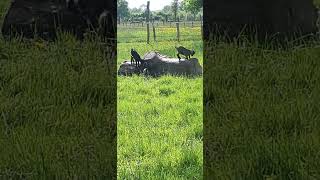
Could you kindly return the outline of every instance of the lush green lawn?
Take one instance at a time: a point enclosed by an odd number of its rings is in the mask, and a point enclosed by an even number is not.
[[[87,40],[82,43],[67,35],[63,35],[58,41],[50,43],[35,40],[29,41],[12,40],[11,42],[5,41],[0,36],[0,179],[86,179],[98,178],[105,179],[116,175],[116,67],[115,58],[110,48],[103,47],[97,40]],[[0,1],[0,15],[7,5],[7,1]],[[107,52],[105,57],[103,50]]]
[[[133,77],[118,77],[118,178],[123,179],[130,179],[134,178],[145,179],[202,179],[203,159],[203,121],[203,110],[202,106],[203,94],[203,88],[202,77],[193,78],[166,76],[158,78],[148,78],[135,76]],[[176,53],[174,46],[179,44],[171,41],[149,44],[143,43],[118,43],[118,67],[123,60],[129,59],[130,55],[130,49],[134,48],[142,55],[149,51],[154,50],[158,51],[163,54],[174,57]],[[194,57],[198,57],[202,65],[203,59],[202,55],[203,45],[202,41],[197,41],[194,42],[186,41],[181,44],[197,51]]]
[[[210,172],[217,179],[262,179],[266,178],[291,179],[319,179],[320,119],[319,113],[320,91],[320,45],[305,48],[299,47],[288,50],[266,50],[254,46],[240,47],[234,45],[212,44],[213,49],[207,49],[204,62],[202,56],[203,47],[201,41],[181,41],[182,45],[196,50],[196,56],[205,67],[205,93],[203,97],[203,85],[202,78],[187,79],[189,78],[167,76],[155,79],[140,77],[118,77],[118,85],[115,84],[112,56],[105,58],[97,42],[86,41],[82,44],[67,36],[58,41],[50,44],[35,41],[22,43],[18,41],[6,42],[0,39],[0,179],[18,178],[45,179],[55,176],[72,178],[108,178],[115,153],[115,108],[116,86],[118,90],[118,178],[123,179],[139,178],[144,179],[202,179],[203,159],[206,163],[205,172]],[[129,58],[129,51],[133,46],[141,55],[150,50],[156,50],[170,56],[175,56],[174,46],[179,44],[170,40],[149,45],[133,40],[128,43],[118,43],[118,66],[124,60]],[[204,158],[202,155],[203,136],[205,140],[206,149],[211,150]],[[0,17],[7,5],[8,1],[0,1]],[[202,114],[203,98],[205,99],[206,114]],[[143,40],[145,36],[141,30],[140,35],[131,34]],[[163,32],[175,36],[175,30]],[[120,33],[119,38],[126,37]],[[190,30],[190,35],[196,33]],[[203,115],[205,120],[203,125],[202,121]]]
[[[202,150],[202,91],[202,78],[191,79],[172,77],[169,76],[158,79],[145,79],[140,77],[124,78],[119,78],[118,89],[118,177],[121,179],[141,178],[142,179],[189,179],[194,177],[197,179],[202,179],[202,163],[203,159]]]
[[[0,177],[5,179],[23,177],[32,179],[49,178],[56,176],[67,178],[108,177],[115,171],[116,151],[116,88],[115,63],[109,63],[116,60],[111,56],[105,59],[98,43],[90,41],[82,43],[66,38],[55,43],[29,42],[22,43],[18,41],[6,42],[0,39],[0,145]]]
[[[205,157],[205,174],[214,179],[320,179],[320,156],[319,152],[320,146],[320,105],[320,46],[318,42],[312,45],[295,47],[284,50],[278,49],[272,50],[250,45],[246,47],[241,47],[236,45],[211,42],[209,48],[205,50],[205,62],[204,87],[205,93],[204,138],[206,156]]]
[[[118,27],[117,39],[118,43],[127,43],[146,42],[147,40],[147,28],[145,27],[129,27],[122,26]],[[161,42],[176,41],[177,39],[177,30],[174,24],[172,27],[165,26],[161,26],[159,25],[160,26],[155,28],[156,36],[156,40],[157,42]],[[181,24],[180,31],[180,40],[183,41],[198,41],[200,36],[201,36],[201,29],[199,24],[198,27],[185,27]],[[150,42],[154,42],[153,31],[151,26],[150,31]]]

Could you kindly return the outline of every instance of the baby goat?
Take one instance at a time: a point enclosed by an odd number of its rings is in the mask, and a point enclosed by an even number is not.
[[[189,58],[191,57],[189,56],[193,56],[195,53],[195,51],[193,50],[189,50],[183,47],[184,46],[180,46],[178,47],[174,47],[176,48],[178,52],[177,56],[180,61],[181,57],[179,55],[181,54],[185,56],[187,60]]]
[[[142,60],[140,56],[137,52],[136,50],[132,49],[131,50],[131,63],[132,65],[135,60],[135,65],[138,66],[139,66],[139,62],[141,66],[144,62],[144,60]]]

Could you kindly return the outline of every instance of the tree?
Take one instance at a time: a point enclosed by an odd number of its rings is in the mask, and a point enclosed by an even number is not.
[[[174,21],[177,21],[177,15],[179,7],[179,5],[178,0],[173,0],[171,7],[174,17]]]
[[[129,12],[128,3],[126,0],[117,0],[117,16],[119,20],[125,18],[129,16]]]
[[[166,23],[167,21],[168,23],[168,16],[171,14],[167,12],[172,12],[172,7],[170,5],[166,5],[166,7],[165,5],[161,11],[161,14],[162,16]]]
[[[183,7],[185,11],[190,12],[194,15],[194,20],[196,16],[200,11],[203,6],[203,0],[184,0],[183,3]]]
[[[129,9],[129,13],[132,14],[142,14],[143,12],[143,10],[139,8],[131,8],[133,9]]]
[[[171,12],[172,10],[170,5],[166,5],[166,7],[165,5],[161,11],[164,13]]]

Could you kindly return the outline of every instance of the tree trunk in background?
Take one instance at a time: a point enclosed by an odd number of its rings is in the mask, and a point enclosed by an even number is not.
[[[30,1],[22,0],[13,0],[5,17],[2,29],[2,34],[7,37],[10,37],[16,35],[22,35],[27,38],[32,38],[36,36],[46,39],[55,39],[58,28],[63,31],[67,31],[73,33],[77,37],[81,39],[84,37],[84,33],[89,29],[94,28],[94,30],[98,30],[105,33],[103,35],[109,38],[115,38],[116,16],[116,4],[112,1],[90,0],[92,1],[79,1],[78,7],[71,9],[67,7],[65,1],[55,0],[28,0]],[[103,22],[104,26],[101,28],[99,22]]]
[[[269,36],[276,34],[280,37],[292,37],[300,35],[305,35],[317,32],[318,29],[316,23],[318,17],[316,11],[317,11],[311,0],[272,0],[268,1],[260,0],[213,0],[204,2],[204,36],[209,38],[209,34],[220,35],[230,37],[237,37],[240,32],[251,35],[257,34],[259,38],[263,39]]]

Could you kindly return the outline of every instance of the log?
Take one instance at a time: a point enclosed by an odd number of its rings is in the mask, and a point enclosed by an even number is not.
[[[27,0],[12,0],[8,11],[3,22],[2,33],[5,37],[10,37],[18,35],[21,35],[26,38],[30,38],[39,37],[47,40],[51,40],[55,39],[58,31],[60,30],[70,32],[80,39],[83,39],[86,31],[91,30],[96,30],[102,33],[101,36],[108,36],[108,38],[115,38],[116,21],[114,20],[116,17],[116,3],[112,1],[105,1],[95,0],[89,1],[79,0],[77,6],[78,7],[68,7],[65,0]]]
[[[204,37],[207,38],[211,35],[227,37],[231,38],[238,37],[239,34],[246,35],[253,37],[257,35],[261,39],[265,39],[269,37],[276,38],[276,37],[295,38],[298,36],[303,36],[316,33],[318,30],[316,23],[318,17],[316,8],[313,4],[313,0],[272,0],[268,1],[258,0],[213,0],[211,1],[204,1],[204,12],[206,12],[204,19]]]
[[[146,61],[142,65],[138,67],[133,64],[131,64],[130,60],[126,60],[121,64],[119,69],[118,71],[118,75],[130,76],[136,74],[138,75],[141,74],[153,76],[159,76],[168,74],[173,75],[193,76],[197,76],[202,75],[202,68],[197,58],[183,59],[180,60],[176,58],[173,58],[162,55],[156,52],[147,52],[142,59]]]

